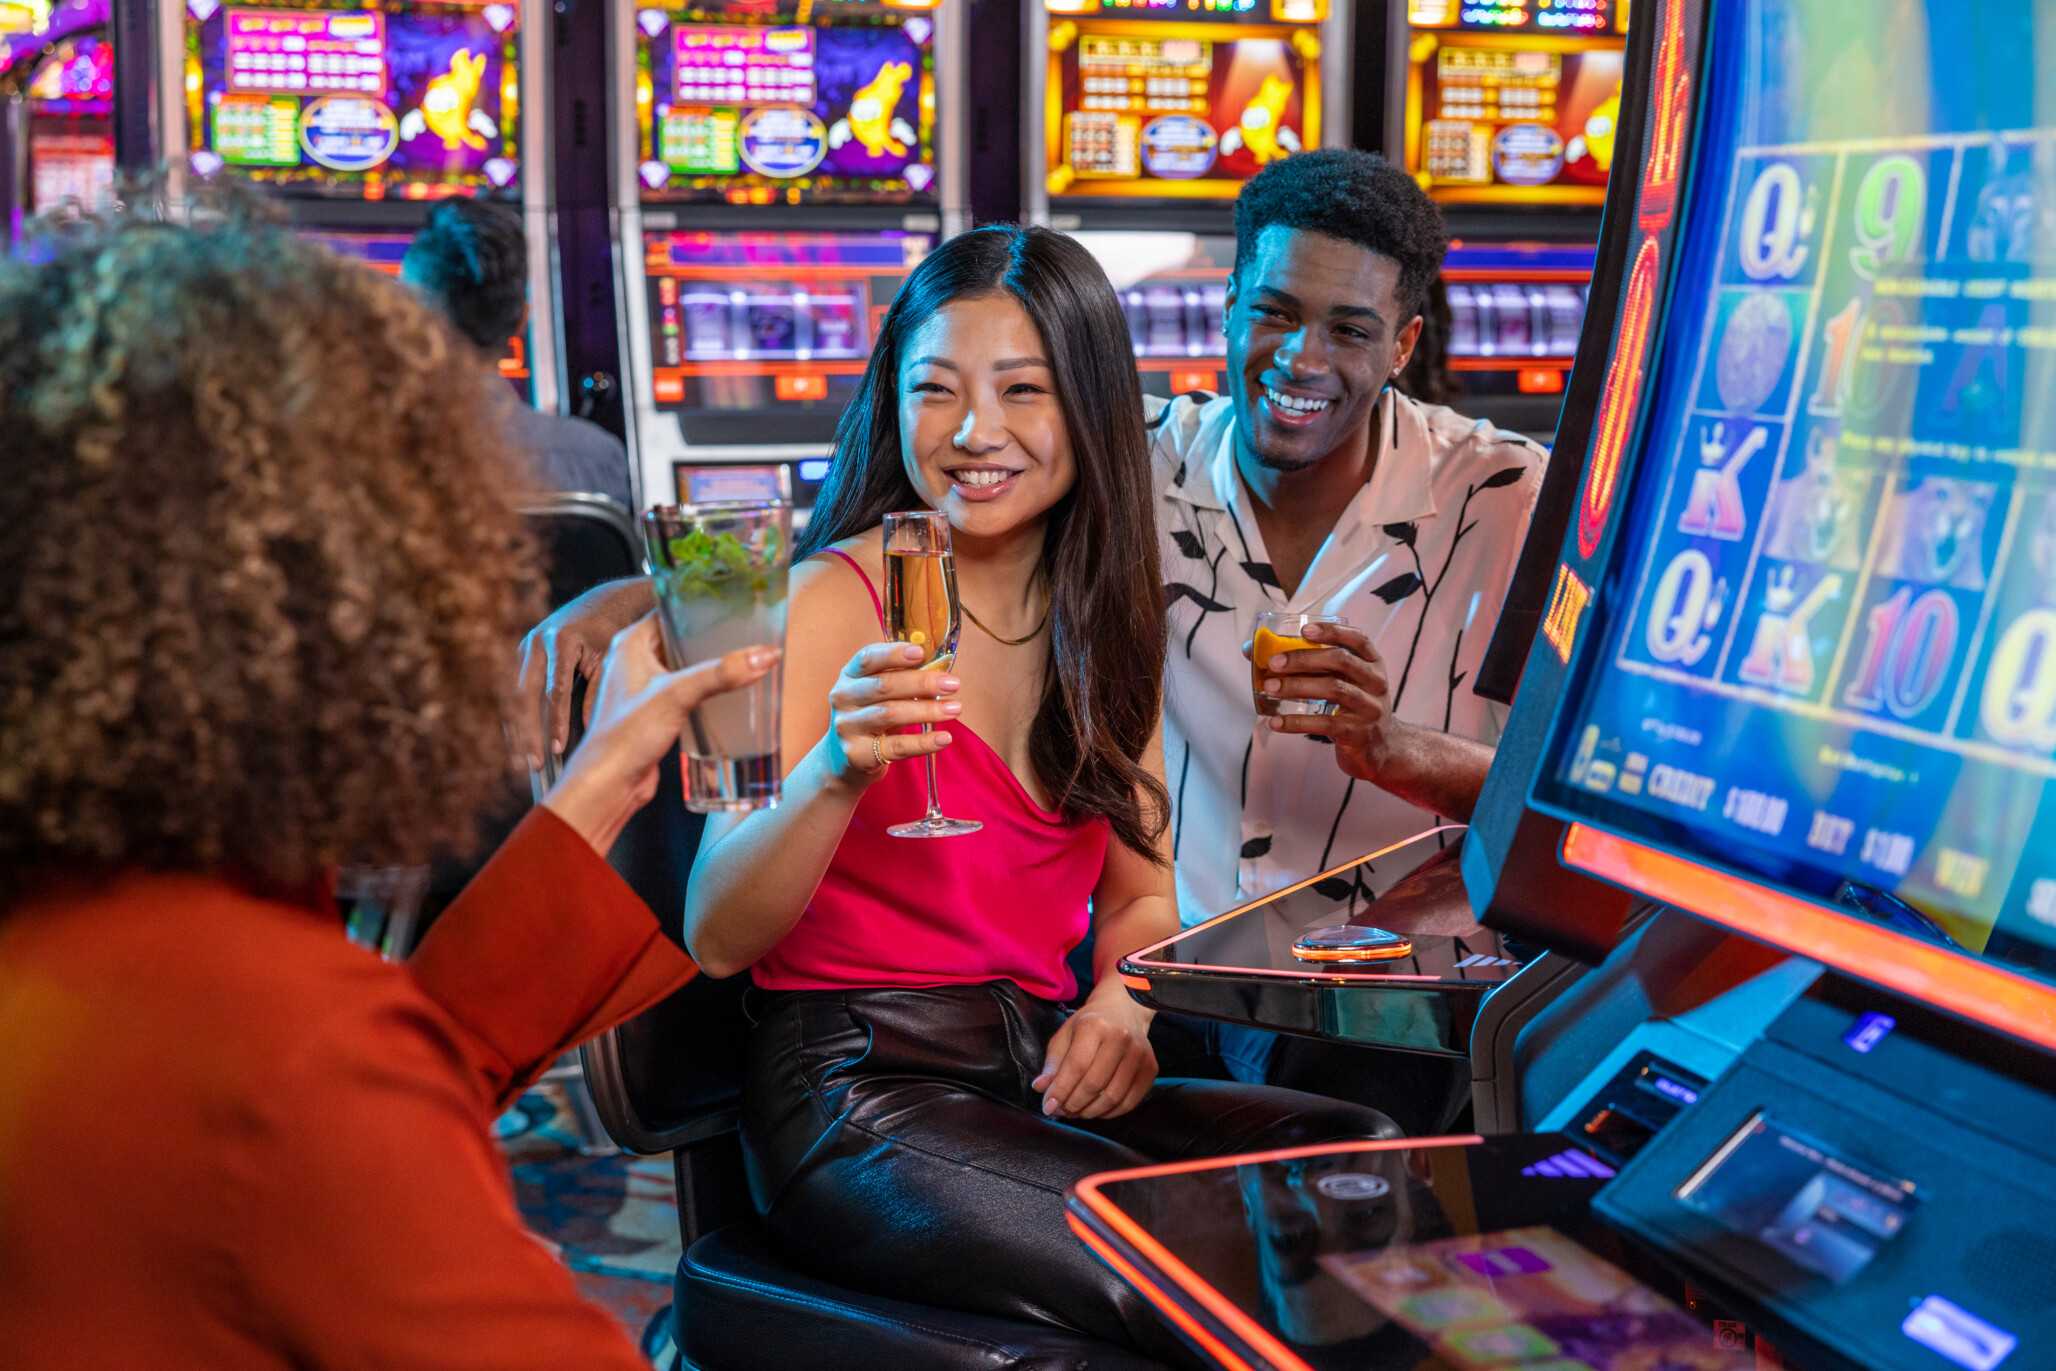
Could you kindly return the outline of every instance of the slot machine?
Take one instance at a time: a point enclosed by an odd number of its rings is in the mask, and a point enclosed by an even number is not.
[[[437,199],[463,194],[503,202],[524,218],[531,320],[525,336],[510,339],[499,370],[538,410],[555,411],[560,406],[559,321],[551,262],[550,184],[543,112],[548,104],[545,8],[536,0],[278,0],[258,5],[185,0],[160,27],[160,121],[168,145],[185,149],[175,168],[179,186],[230,177],[278,196],[300,233],[395,276],[412,237]]]
[[[2009,1371],[2056,1361],[2056,635],[2056,359],[2049,332],[2056,268],[2056,126],[2016,65],[2056,43],[2053,0],[1888,0],[1855,29],[1837,0],[1651,0],[1635,5],[1635,46],[1653,66],[1634,184],[1615,186],[1599,268],[1620,280],[1590,434],[1580,437],[1574,499],[1552,528],[1557,550],[1499,750],[1460,857],[1474,907],[1505,934],[1552,951],[1531,969],[1555,981],[1501,1060],[1513,1088],[1478,1097],[1479,1130],[1560,1134],[1600,1169],[1590,1207],[1600,1225],[1682,1277],[1711,1334],[1705,1365]]]
[[[1461,409],[1549,442],[1579,339],[1594,263],[1594,244],[1620,123],[1630,0],[1388,0],[1383,43],[1386,78],[1384,124],[1387,155],[1411,172],[1443,209],[1453,236],[1443,275],[1450,311],[1449,364],[1464,391]]]
[[[1023,205],[1027,219],[1072,233],[1095,254],[1121,298],[1146,393],[1161,396],[1221,389],[1225,367],[1225,292],[1234,259],[1233,199],[1242,184],[1266,164],[1296,151],[1348,143],[1351,4],[1304,0],[1025,0],[1024,14]]]
[[[629,421],[644,504],[692,499],[696,479],[734,490],[752,468],[790,490],[804,512],[826,474],[837,418],[857,390],[879,322],[907,275],[945,233],[964,227],[962,18],[960,0],[717,0],[657,7],[616,0],[611,11],[616,248]]]
[[[88,212],[106,207],[112,200],[115,170],[113,39],[108,0],[76,0],[52,6],[47,0],[5,0],[0,3],[0,208],[7,218],[0,239],[9,245],[19,240],[25,219],[72,202]]]

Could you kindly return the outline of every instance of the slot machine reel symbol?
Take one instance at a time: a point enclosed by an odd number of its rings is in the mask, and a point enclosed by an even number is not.
[[[1747,515],[1740,482],[1743,470],[1768,442],[1769,429],[1753,425],[1731,454],[1727,448],[1727,424],[1718,422],[1703,426],[1700,444],[1700,468],[1694,472],[1691,494],[1678,526],[1680,531],[1730,541],[1739,540],[1747,527]]]
[[[1726,578],[1716,576],[1711,560],[1702,552],[1691,548],[1675,556],[1659,579],[1652,599],[1645,641],[1650,655],[1659,662],[1687,668],[1697,665],[1712,645],[1711,631],[1719,624],[1730,592]]]
[[[1780,162],[1763,169],[1752,186],[1743,209],[1740,233],[1740,258],[1744,273],[1753,281],[1789,280],[1799,275],[1810,255],[1809,240],[1817,223],[1818,186],[1802,186],[1802,179],[1796,167]]]
[[[1771,573],[1764,592],[1764,605],[1748,653],[1738,671],[1744,681],[1797,694],[1810,693],[1816,679],[1810,627],[1813,617],[1840,594],[1844,579],[1838,574],[1825,575],[1801,596],[1798,588],[1799,568],[1784,564]]]

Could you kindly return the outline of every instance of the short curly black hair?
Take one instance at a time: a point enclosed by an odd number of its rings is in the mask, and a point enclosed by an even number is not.
[[[461,197],[438,202],[408,248],[403,272],[408,280],[430,296],[462,336],[496,357],[521,327],[526,309],[527,261],[524,227],[517,213],[503,206]]]
[[[1439,273],[1448,242],[1447,228],[1439,210],[1413,178],[1378,155],[1354,149],[1335,148],[1305,152],[1270,164],[1244,185],[1235,203],[1237,273],[1264,228],[1274,225],[1320,233],[1361,246],[1398,263],[1401,304],[1416,314],[1424,307],[1431,285]]]

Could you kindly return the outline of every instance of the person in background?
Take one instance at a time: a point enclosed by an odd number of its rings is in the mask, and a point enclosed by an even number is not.
[[[1154,471],[1172,647],[1167,673],[1165,748],[1181,915],[1190,924],[1451,820],[1467,820],[1489,768],[1502,720],[1496,707],[1467,689],[1492,635],[1539,490],[1547,454],[1531,441],[1396,390],[1417,349],[1447,241],[1440,212],[1412,178],[1373,153],[1322,149],[1271,164],[1244,186],[1236,202],[1237,256],[1228,291],[1228,393],[1161,403],[1152,416]],[[1445,1128],[1464,1101],[1469,1077],[1461,1062],[1349,1048],[1212,1023],[1199,1027],[1212,1058],[1232,1077],[1321,1090],[1376,1104],[1412,1133]],[[1350,626],[1311,625],[1305,637],[1321,646],[1263,663],[1281,697],[1327,702],[1329,713],[1261,718],[1254,714],[1248,646],[1256,614],[1266,610],[1338,615]],[[1407,872],[1408,865],[1384,861],[1356,870],[1336,914],[1359,908]]]
[[[411,243],[403,261],[402,278],[432,301],[462,337],[494,364],[528,322],[526,242],[520,215],[506,207],[461,196],[437,202]],[[633,513],[627,452],[620,441],[601,427],[581,418],[540,412],[520,402],[494,370],[495,414],[518,446],[531,454],[538,479],[550,490],[606,495]]]
[[[632,1370],[647,1365],[609,1314],[580,1300],[569,1272],[523,1227],[490,1123],[568,1045],[664,997],[694,968],[603,859],[698,701],[772,669],[770,648],[667,674],[649,617],[616,637],[599,676],[593,728],[559,780],[404,967],[347,942],[326,879],[340,863],[411,864],[472,839],[470,815],[507,784],[501,712],[507,651],[541,602],[536,553],[523,533],[474,355],[412,293],[226,203],[198,230],[133,217],[60,235],[40,265],[0,261],[0,520],[11,542],[0,566],[0,1100],[0,1361],[13,1371],[66,1368]]]

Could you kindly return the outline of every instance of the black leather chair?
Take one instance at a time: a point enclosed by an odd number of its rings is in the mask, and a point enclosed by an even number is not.
[[[1162,1371],[1157,1362],[1081,1334],[854,1292],[802,1272],[781,1259],[758,1220],[749,1197],[736,1130],[745,1030],[740,1004],[747,977],[697,979],[662,1004],[582,1048],[586,1079],[604,1127],[621,1147],[646,1154],[673,1152],[684,1253],[676,1279],[674,1312],[681,1371],[976,1371],[986,1368],[1027,1368],[1031,1371]],[[683,906],[684,886],[702,821],[684,810],[676,757],[665,764],[655,801],[631,824],[609,859],[660,917],[673,918]]]
[[[602,582],[638,575],[644,560],[640,535],[630,512],[611,498],[594,494],[562,493],[522,507],[523,516],[542,544],[549,584],[549,601],[552,611]]]

